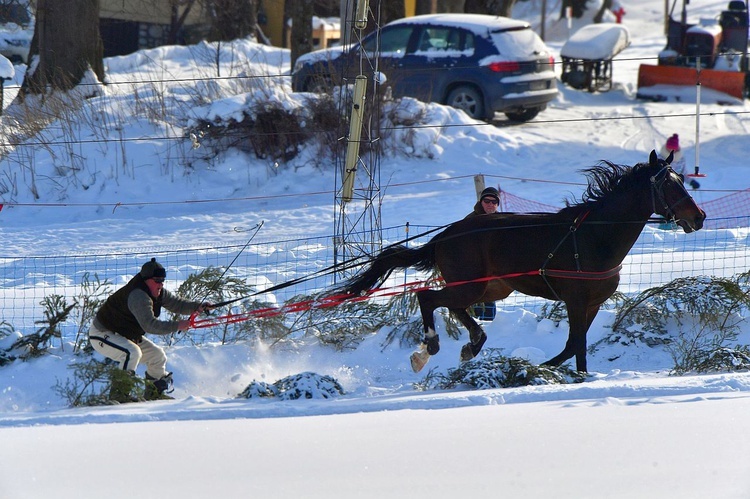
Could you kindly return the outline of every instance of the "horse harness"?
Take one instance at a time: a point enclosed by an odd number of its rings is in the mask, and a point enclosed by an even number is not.
[[[621,264],[611,269],[604,271],[589,271],[585,272],[581,270],[576,234],[578,229],[589,215],[592,210],[587,210],[576,217],[566,234],[548,256],[538,272],[558,301],[562,301],[547,278],[562,278],[592,280],[604,280],[618,275],[622,268]],[[655,214],[657,199],[671,221],[677,219],[673,209],[691,196],[687,194],[671,205],[668,204],[663,193],[663,185],[669,173],[674,171],[670,166],[666,166],[650,178],[651,195],[653,211]],[[557,251],[568,238],[572,237],[574,251],[573,255],[576,267],[576,271],[548,269],[547,266]]]
[[[580,261],[576,236],[576,232],[591,212],[591,210],[587,210],[576,217],[565,236],[559,242],[552,252],[549,253],[546,260],[538,271],[538,273],[546,283],[552,293],[558,301],[562,301],[548,279],[550,277],[589,280],[604,280],[618,275],[623,265],[619,265],[614,268],[604,271],[582,271],[580,265]],[[568,237],[572,237],[574,251],[573,255],[576,267],[575,271],[552,269],[548,269],[547,266],[557,251],[567,239]]]
[[[658,201],[666,213],[665,217],[668,217],[668,221],[676,221],[676,216],[673,209],[686,200],[690,199],[690,196],[685,189],[684,193],[685,195],[671,205],[668,204],[663,193],[663,185],[668,177],[669,173],[675,173],[673,169],[668,165],[661,169],[660,171],[650,178],[651,186],[652,212],[657,213],[656,206]]]

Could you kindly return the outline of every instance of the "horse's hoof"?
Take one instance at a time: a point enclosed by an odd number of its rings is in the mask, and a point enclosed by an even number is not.
[[[461,350],[460,359],[461,362],[465,362],[474,358],[478,355],[487,339],[487,335],[483,332],[479,340],[476,344],[472,343],[468,343],[463,346]]]
[[[474,358],[476,356],[475,355],[472,351],[471,345],[472,344],[468,343],[462,347],[460,354],[460,362],[466,362]]]
[[[435,355],[440,351],[439,337],[436,335],[431,337],[427,337],[423,340],[426,347],[426,350],[429,355]]]
[[[412,370],[416,373],[421,371],[427,363],[429,361],[430,355],[427,351],[423,350],[418,351],[413,353],[410,358]]]

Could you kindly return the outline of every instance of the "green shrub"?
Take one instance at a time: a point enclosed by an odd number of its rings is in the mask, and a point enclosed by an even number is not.
[[[440,389],[450,389],[458,387],[468,387],[476,389],[506,388],[533,385],[562,384],[583,381],[586,377],[585,373],[579,373],[565,366],[558,367],[535,365],[524,359],[512,357],[506,357],[500,354],[500,350],[491,348],[483,350],[480,356],[467,362],[460,364],[457,368],[449,369],[447,374],[443,375],[431,370],[423,380],[415,385],[417,390]]]
[[[334,377],[308,372],[288,376],[279,380],[272,384],[264,382],[252,381],[236,398],[270,398],[275,397],[282,400],[311,399],[327,399],[336,397],[345,393],[338,381]]]
[[[666,345],[674,362],[673,371],[678,374],[696,370],[713,352],[726,346],[737,339],[740,324],[745,320],[739,313],[748,308],[747,275],[743,274],[735,279],[701,276],[680,278],[664,285],[650,288],[631,299],[624,301],[618,311],[612,327],[612,332],[599,342],[629,344],[641,342],[649,346]],[[670,335],[669,330],[678,329],[677,335]]]
[[[18,351],[23,352],[18,356],[23,359],[27,359],[43,355],[51,345],[54,338],[62,338],[60,326],[69,317],[71,310],[75,307],[75,303],[68,305],[66,299],[60,295],[54,294],[43,298],[40,303],[44,308],[45,319],[35,321],[35,324],[43,325],[35,333],[21,337],[9,348],[9,351]]]
[[[73,372],[72,377],[62,381],[58,379],[53,389],[59,395],[65,399],[70,407],[108,405],[112,404],[110,393],[114,383],[121,387],[125,385],[134,398],[143,400],[145,385],[144,380],[120,368],[116,364],[109,362],[100,362],[93,358],[85,362],[72,363],[69,367]]]

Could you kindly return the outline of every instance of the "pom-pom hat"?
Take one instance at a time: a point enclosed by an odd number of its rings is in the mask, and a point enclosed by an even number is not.
[[[143,279],[147,279],[155,277],[160,278],[166,278],[166,273],[165,268],[153,258],[144,264],[140,270],[140,274]]]
[[[680,150],[679,139],[679,138],[678,134],[674,134],[667,140],[666,144],[666,148],[671,151],[676,151]]]

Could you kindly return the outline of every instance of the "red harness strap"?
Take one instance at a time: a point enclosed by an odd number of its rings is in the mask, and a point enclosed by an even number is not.
[[[540,269],[539,273],[549,277],[564,278],[588,280],[601,280],[608,279],[617,275],[618,275],[622,268],[622,264],[607,271],[573,271],[549,269]]]
[[[283,314],[300,312],[312,309],[327,308],[336,306],[345,301],[355,302],[367,300],[374,297],[382,298],[399,295],[405,292],[418,292],[432,288],[423,281],[415,281],[388,288],[376,288],[356,297],[346,294],[335,295],[312,300],[306,300],[277,307],[268,307],[242,313],[199,319],[197,312],[190,316],[190,328],[204,328],[246,321],[255,318],[264,318]],[[530,271],[506,274],[501,276],[490,276],[469,280],[446,283],[445,287],[457,286],[500,279],[507,279],[526,276],[535,276],[589,280],[601,280],[610,278],[618,274],[623,266],[619,265],[615,268],[605,271],[578,271],[547,269],[541,269]]]

